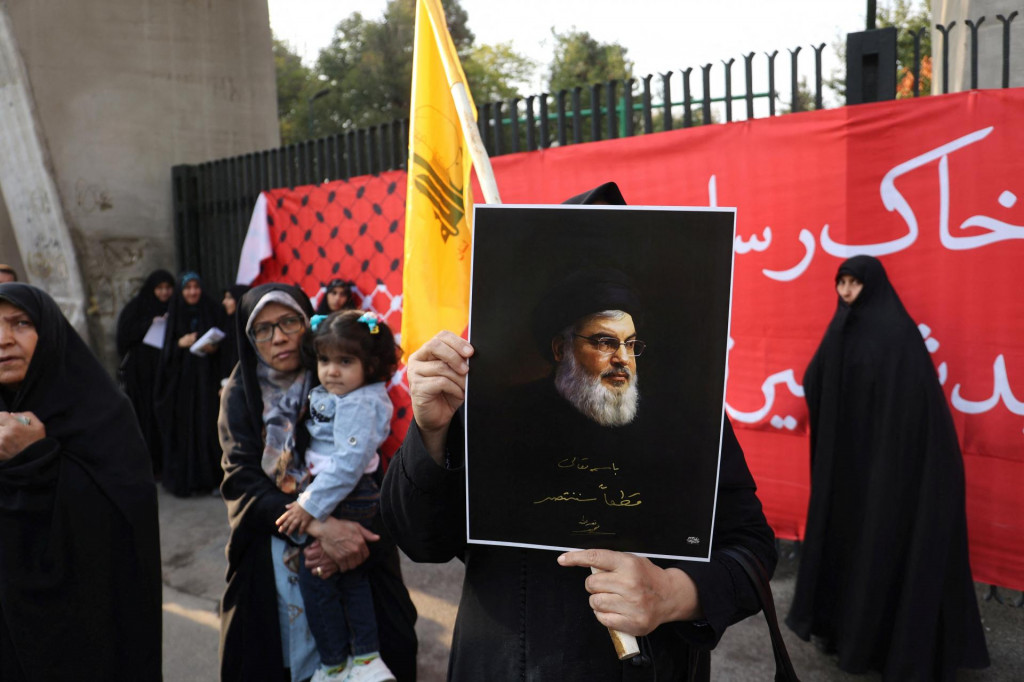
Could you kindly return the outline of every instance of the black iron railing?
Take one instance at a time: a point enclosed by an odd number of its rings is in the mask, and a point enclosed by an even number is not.
[[[594,84],[562,91],[478,105],[478,125],[488,153],[493,156],[671,130],[681,128],[823,108],[822,44],[811,45],[813,68],[808,70],[809,86],[801,68],[802,46],[789,49],[788,78],[776,79],[778,51],[761,55],[750,53],[719,63],[633,79]],[[409,121],[395,121],[264,151],[199,164],[175,166],[172,174],[178,267],[202,272],[210,287],[221,288],[233,281],[242,244],[257,196],[264,190],[330,181],[406,168]],[[962,29],[955,21],[938,28],[942,82],[939,92],[948,92],[949,41]],[[1002,87],[1010,87],[1010,27],[1018,12],[996,16],[1002,25]],[[964,21],[970,37],[971,88],[978,84],[978,29],[987,18]],[[923,57],[921,45],[927,28],[913,33],[913,96],[919,97]],[[742,87],[734,81],[734,68],[741,69]],[[895,71],[895,62],[878,67]],[[787,80],[784,93],[776,85]]]

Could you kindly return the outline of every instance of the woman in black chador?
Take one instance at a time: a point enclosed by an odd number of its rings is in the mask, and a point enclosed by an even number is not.
[[[963,463],[950,411],[922,336],[892,287],[879,260],[859,255],[842,263],[835,280],[841,300],[803,379],[811,430],[811,493],[804,546],[793,603],[786,622],[805,641],[814,635],[826,649],[837,654],[840,668],[851,673],[880,670],[884,680],[953,680],[957,667],[986,667],[989,661],[969,566]]]
[[[0,283],[0,479],[0,681],[11,682],[88,679],[121,682],[158,682],[161,678],[161,578],[156,490],[146,449],[128,401],[47,293],[28,284]]]
[[[225,337],[219,345],[219,351],[221,372],[220,376],[222,385],[230,375],[238,361],[236,327],[235,315],[239,304],[244,294],[251,288],[247,285],[236,284],[230,286],[224,290],[222,300],[223,314],[221,330],[225,332]]]
[[[182,275],[180,290],[175,292],[169,305],[168,320],[156,390],[156,409],[164,456],[163,485],[176,496],[185,497],[197,492],[208,493],[216,489],[221,480],[220,453],[216,424],[219,410],[218,393],[221,368],[216,346],[206,346],[203,356],[190,352],[190,347],[212,327],[221,327],[223,314],[221,306],[204,293],[199,276],[192,272]]]
[[[118,318],[116,339],[118,355],[121,359],[120,378],[124,389],[130,399],[141,430],[149,450],[154,474],[162,471],[162,451],[153,404],[154,387],[160,364],[161,348],[142,342],[155,320],[166,315],[169,301],[174,291],[174,276],[166,270],[156,270],[147,277],[136,296],[127,303]]]

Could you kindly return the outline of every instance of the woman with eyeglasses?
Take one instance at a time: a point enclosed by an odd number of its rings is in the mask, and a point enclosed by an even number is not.
[[[219,422],[224,480],[221,488],[232,529],[227,549],[228,564],[227,587],[222,603],[221,646],[221,680],[307,680],[316,672],[319,660],[307,623],[298,581],[298,552],[303,550],[306,568],[322,579],[364,565],[371,584],[379,632],[381,656],[399,681],[416,679],[415,609],[402,580],[397,550],[377,517],[370,530],[353,521],[330,518],[309,523],[308,537],[283,536],[275,523],[297,496],[278,488],[275,473],[289,470],[302,471],[309,435],[303,423],[309,414],[307,398],[317,381],[316,373],[304,367],[300,349],[313,312],[308,298],[294,286],[271,283],[254,288],[242,298],[236,318],[239,362],[223,390]]]
[[[163,448],[164,466],[161,481],[166,489],[179,498],[195,494],[208,494],[215,491],[221,480],[220,455],[216,431],[220,369],[217,344],[210,344],[193,353],[190,349],[212,327],[221,328],[223,313],[219,305],[203,291],[201,280],[195,272],[188,272],[183,275],[169,305],[167,326],[155,393],[155,410]]]

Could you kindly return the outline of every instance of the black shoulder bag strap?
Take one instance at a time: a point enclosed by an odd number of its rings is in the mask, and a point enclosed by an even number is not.
[[[719,548],[719,551],[728,556],[740,564],[755,587],[766,619],[769,627],[776,664],[775,682],[800,682],[790,660],[778,623],[767,571],[754,553],[745,547],[734,545]]]

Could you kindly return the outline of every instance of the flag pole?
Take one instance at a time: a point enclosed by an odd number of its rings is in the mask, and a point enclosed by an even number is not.
[[[474,107],[470,101],[467,88],[459,64],[458,55],[454,53],[452,43],[444,38],[448,33],[442,10],[438,0],[424,0],[424,5],[433,28],[433,33],[463,132],[484,198],[486,204],[500,204],[501,201],[490,160],[479,133],[475,117]]]
[[[447,27],[439,0],[422,0],[433,29],[433,34],[449,86],[455,107],[484,198],[486,204],[500,204],[501,202],[489,157],[483,144],[475,118],[474,108],[470,100],[458,57],[450,40],[445,38],[448,34]],[[634,636],[608,628],[616,653],[620,660],[626,660],[639,654],[638,642]]]
[[[501,200],[488,154],[479,133],[468,96],[465,84],[461,82],[455,82],[451,87],[451,92],[477,176],[486,204],[501,204]]]

